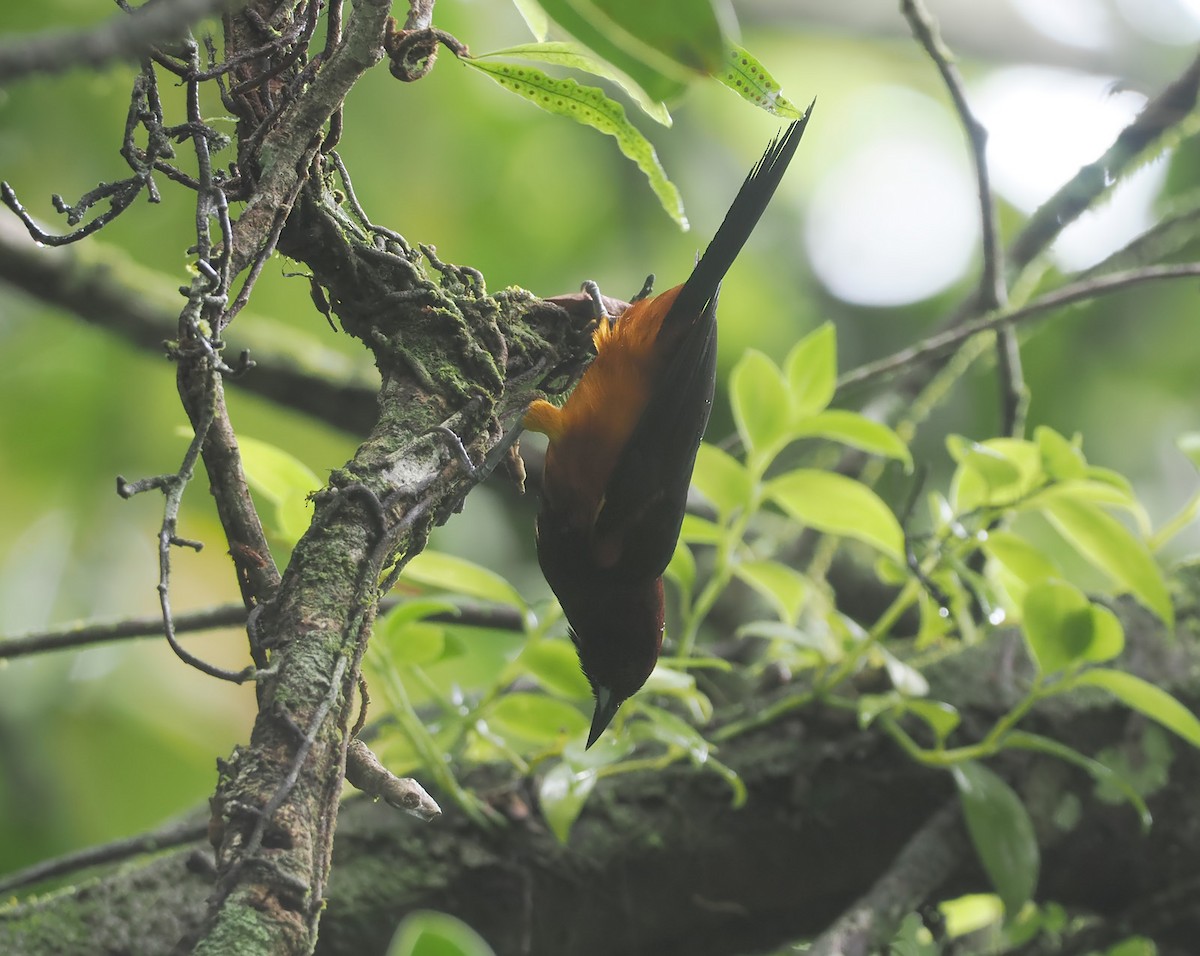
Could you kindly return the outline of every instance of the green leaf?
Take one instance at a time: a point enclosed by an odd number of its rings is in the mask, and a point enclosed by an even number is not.
[[[698,689],[694,675],[675,668],[660,660],[647,680],[644,689],[652,695],[671,697],[685,708],[692,721],[698,724],[706,724],[711,720],[713,711],[712,701],[707,695]]]
[[[632,32],[612,22],[610,17],[587,0],[541,0],[542,8],[572,36],[629,76],[655,100],[672,101],[682,94],[695,75],[692,71],[674,61],[671,57],[656,51],[650,43],[640,40],[636,29]],[[662,13],[669,12],[669,8],[661,8]]]
[[[1156,553],[1164,547],[1194,521],[1200,513],[1200,492],[1196,492],[1174,516],[1155,532],[1148,542],[1148,546],[1152,552]]]
[[[1004,529],[997,529],[988,532],[982,548],[989,557],[1000,564],[1026,587],[1061,575],[1060,569],[1047,554],[1024,538]]]
[[[649,719],[626,725],[628,733],[639,741],[653,741],[683,751],[696,765],[703,765],[709,758],[712,747],[700,731],[671,712],[653,705],[643,704],[638,710]]]
[[[767,356],[758,350],[749,349],[734,368],[730,379],[730,398],[735,425],[748,450],[765,464],[787,437],[791,414],[788,388],[779,370]]]
[[[1057,481],[1081,479],[1086,476],[1087,462],[1077,444],[1068,440],[1057,432],[1046,426],[1038,426],[1034,432],[1034,438],[1040,452],[1043,472],[1052,479]]]
[[[402,580],[421,584],[431,588],[481,599],[525,611],[526,606],[519,592],[504,578],[490,570],[467,560],[445,553],[426,549],[412,559],[404,569]]]
[[[1134,675],[1117,670],[1097,668],[1083,672],[1072,680],[1072,686],[1095,686],[1107,691],[1129,707],[1141,713],[1177,734],[1193,746],[1200,749],[1200,719],[1178,700],[1166,691]]]
[[[387,627],[379,628],[373,639],[386,641],[391,660],[398,664],[417,665],[427,665],[441,659],[445,653],[445,629],[439,625],[418,621],[391,628]]]
[[[857,710],[858,724],[861,729],[867,729],[880,715],[903,709],[905,704],[904,698],[897,691],[892,691],[882,694],[862,694],[857,701]]]
[[[841,659],[841,651],[827,628],[823,626],[800,628],[792,624],[779,621],[752,621],[738,627],[735,633],[738,638],[757,638],[783,641],[801,648],[816,651],[826,662]]]
[[[615,42],[631,53],[652,64],[654,60],[646,48],[669,58],[672,63],[697,74],[711,74],[720,67],[725,44],[711,0],[672,0],[670,4],[648,3],[643,0],[571,0],[571,4]]]
[[[549,31],[549,20],[544,9],[534,0],[514,0],[515,5],[533,36],[540,42],[545,40]]]
[[[492,78],[504,88],[528,100],[548,112],[570,118],[614,137],[622,154],[639,166],[664,209],[684,230],[688,225],[679,193],[664,171],[653,147],[629,120],[623,107],[598,88],[582,86],[570,78],[557,79],[533,67],[468,59],[460,60]]]
[[[911,470],[912,460],[910,451],[896,432],[888,426],[851,411],[826,409],[804,419],[792,429],[794,437],[805,437],[812,436],[826,438],[860,449],[869,453],[902,461]]]
[[[695,559],[689,546],[681,540],[677,545],[664,572],[664,577],[675,582],[682,592],[684,605],[689,604],[696,580],[696,566]]]
[[[753,479],[744,466],[726,452],[714,445],[702,441],[699,447],[691,484],[723,515],[727,516],[736,509],[745,508],[749,505],[753,492]]]
[[[951,770],[959,793],[968,830],[983,867],[1004,904],[1007,915],[1014,917],[1032,896],[1037,882],[1040,859],[1035,833],[1028,813],[1017,795],[1001,778],[981,764],[971,761],[956,766]]]
[[[725,534],[722,528],[713,522],[697,515],[685,514],[681,527],[680,540],[689,544],[715,545],[724,539]]]
[[[1091,604],[1085,595],[1072,585],[1059,580],[1049,580],[1031,586],[1027,592],[1023,607],[1024,632],[1029,648],[1040,671],[1047,674],[1063,670],[1084,660],[1086,652],[1093,639],[1094,623]]]
[[[1176,440],[1177,447],[1199,471],[1200,469],[1200,432],[1182,433]]]
[[[1148,831],[1152,823],[1151,814],[1142,796],[1125,778],[1110,767],[1054,739],[1022,731],[1011,731],[1004,739],[1005,746],[1044,753],[1084,769],[1100,784],[1114,787],[1126,798],[1138,813],[1143,830]]]
[[[418,911],[408,915],[399,925],[388,947],[386,956],[495,956],[494,952],[484,939],[468,925],[450,914],[430,911]]]
[[[591,688],[581,670],[575,648],[566,640],[537,640],[527,643],[518,660],[541,686],[552,693],[574,700],[585,700],[591,698]]]
[[[827,407],[835,392],[837,363],[835,330],[833,324],[826,322],[796,343],[790,351],[784,363],[784,368],[791,395],[793,413],[798,418],[814,415]]]
[[[565,762],[556,764],[542,779],[539,789],[539,806],[551,830],[560,843],[565,845],[568,841],[570,830],[583,808],[598,779],[596,771],[590,768],[577,771]]]
[[[957,435],[951,435],[946,438],[947,449],[958,465],[951,483],[951,502],[956,513],[963,514],[984,506],[1009,507],[1029,493],[1043,478],[1039,451],[1032,442],[1013,439],[995,439],[984,442],[974,442]]]
[[[808,585],[804,576],[793,568],[772,560],[743,561],[733,567],[735,576],[750,586],[773,605],[782,621],[794,622],[798,616],[807,594]]]
[[[578,69],[611,81],[617,85],[649,116],[662,125],[668,127],[672,126],[672,118],[664,103],[653,99],[629,76],[606,61],[592,54],[583,45],[567,42],[541,42],[514,46],[478,55],[477,59],[496,57],[507,57],[522,58],[567,68]]]
[[[850,537],[872,546],[899,561],[904,561],[904,534],[896,518],[880,498],[866,486],[841,475],[817,470],[801,469],[784,474],[768,483],[766,493],[784,512],[801,523],[827,533]]]
[[[1004,913],[1002,901],[994,894],[969,894],[938,904],[944,920],[946,937],[951,940],[999,923],[1003,920]]]
[[[940,747],[953,731],[959,726],[961,719],[957,710],[947,702],[910,698],[905,701],[905,709],[926,723],[932,730]]]
[[[915,668],[895,656],[884,648],[880,648],[878,652],[883,655],[885,667],[891,682],[896,691],[907,697],[913,697],[918,698],[926,696],[929,692],[929,685],[924,676]]]
[[[270,504],[276,532],[288,545],[294,545],[306,531],[311,521],[312,511],[308,496],[322,487],[322,482],[304,463],[287,452],[267,442],[240,435],[238,441],[247,482],[254,493]]]
[[[1174,626],[1173,608],[1164,578],[1147,546],[1110,515],[1089,502],[1067,498],[1047,501],[1041,511],[1083,558],[1105,574],[1121,588],[1130,592],[1146,607],[1152,611],[1169,627]]]
[[[716,76],[719,81],[741,97],[773,115],[791,119],[799,119],[802,115],[801,111],[782,95],[781,86],[756,58],[739,46],[732,44],[726,49],[725,68]]]
[[[501,736],[523,745],[547,746],[557,743],[564,737],[572,737],[585,731],[589,723],[577,708],[558,699],[539,694],[517,692],[507,694],[496,700],[486,712],[485,718],[490,729]]]
[[[1020,505],[1023,510],[1040,509],[1046,501],[1068,498],[1126,509],[1142,520],[1143,510],[1129,488],[1122,488],[1109,482],[1084,478],[1060,481],[1041,489]]]

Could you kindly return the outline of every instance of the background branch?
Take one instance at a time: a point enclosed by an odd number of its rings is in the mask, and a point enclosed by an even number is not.
[[[203,18],[217,14],[236,5],[234,0],[150,0],[131,13],[118,13],[97,27],[86,29],[58,30],[18,37],[8,37],[0,45],[0,84],[35,73],[56,73],[79,67],[98,67],[117,59],[134,60],[145,56],[150,47],[182,37],[191,26]]]

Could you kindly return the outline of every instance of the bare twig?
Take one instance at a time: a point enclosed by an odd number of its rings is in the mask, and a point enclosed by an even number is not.
[[[134,638],[161,637],[163,630],[162,615],[132,618],[101,624],[89,624],[36,633],[0,640],[0,659],[7,659]],[[174,619],[176,634],[245,625],[247,616],[245,608],[240,602],[177,615]]]
[[[1080,281],[1057,289],[1023,307],[989,315],[930,336],[921,342],[878,361],[866,363],[839,377],[836,385],[839,392],[897,372],[951,352],[964,341],[979,333],[992,330],[1006,323],[1014,324],[1062,307],[1149,282],[1200,276],[1200,262],[1176,265],[1166,265],[1122,272]]]
[[[916,37],[939,70],[966,133],[975,172],[980,210],[981,240],[983,260],[976,301],[980,313],[1002,308],[1008,303],[995,203],[991,188],[986,156],[987,130],[973,113],[967,100],[964,85],[951,53],[943,42],[936,22],[921,0],[901,0],[901,8]],[[1003,435],[1017,436],[1023,431],[1028,398],[1022,370],[1019,341],[1008,325],[997,328],[997,354],[1000,385]]]
[[[5,896],[17,889],[94,866],[121,861],[200,840],[205,836],[207,826],[205,821],[185,821],[167,825],[161,829],[75,852],[53,859],[44,861],[0,878],[0,896]]]
[[[1128,171],[1146,151],[1159,141],[1170,130],[1176,127],[1196,108],[1200,90],[1200,55],[1179,77],[1146,105],[1136,119],[1123,129],[1109,149],[1095,161],[1083,167],[1034,213],[1008,250],[1007,259],[1010,275],[1016,276],[1045,251],[1058,235],[1088,209]]]

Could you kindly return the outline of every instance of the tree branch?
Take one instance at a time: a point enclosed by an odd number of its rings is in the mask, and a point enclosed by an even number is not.
[[[119,13],[95,28],[47,31],[42,33],[8,38],[0,47],[0,84],[35,73],[56,73],[79,67],[98,67],[117,59],[132,60],[145,56],[149,48],[168,41],[180,39],[195,22],[234,6],[236,0],[151,0],[131,13]]]
[[[819,933],[866,902],[906,906],[987,886],[957,833],[948,775],[916,766],[881,734],[861,731],[845,714],[812,708],[726,742],[719,754],[748,787],[745,806],[734,810],[726,784],[684,765],[601,780],[573,830],[569,846],[559,845],[540,821],[532,782],[484,773],[473,782],[510,816],[507,828],[487,833],[457,814],[425,827],[366,800],[349,800],[340,815],[337,857],[316,952],[325,956],[382,954],[398,918],[419,908],[443,909],[467,921],[500,953],[655,956],[702,952],[715,956],[764,950]],[[1078,912],[1104,912],[1134,933],[1154,923],[1156,939],[1195,939],[1200,927],[1190,890],[1167,907],[1171,887],[1193,887],[1200,876],[1200,831],[1194,825],[1194,795],[1200,784],[1200,751],[1172,738],[1170,781],[1147,797],[1156,825],[1147,835],[1129,806],[1104,803],[1076,770],[1042,757],[1019,753],[1002,767],[1020,791],[1040,832],[1054,834],[1044,845],[1040,894]],[[38,897],[0,912],[0,952],[29,952],[45,926],[55,927],[56,953],[73,956],[113,947],[108,933],[128,934],[151,956],[171,947],[155,929],[161,908],[194,925],[200,919],[213,874],[189,865],[190,853],[180,852],[50,897]],[[935,694],[963,708],[964,726],[987,726],[1021,693],[1010,658],[1021,656],[1019,640],[978,645],[928,670]],[[1029,726],[1087,754],[1139,739],[1145,721],[1100,695],[1052,700],[1028,718]],[[1128,601],[1118,609],[1131,642],[1124,666],[1188,701],[1196,701],[1196,648],[1172,642]],[[1064,824],[1058,812],[1064,799],[1080,800],[1080,825]],[[1195,620],[1181,611],[1180,634],[1189,633]],[[887,922],[870,928],[878,939]],[[1181,583],[1194,595],[1196,580]]]

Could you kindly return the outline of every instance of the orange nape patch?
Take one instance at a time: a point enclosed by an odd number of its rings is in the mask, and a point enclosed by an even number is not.
[[[664,317],[683,286],[678,286],[653,298],[632,303],[613,326],[603,321],[593,334],[597,355],[561,409],[543,401],[535,401],[525,414],[524,426],[549,436],[545,473],[545,492],[558,509],[569,509],[577,526],[590,525],[599,509],[610,474],[649,400],[655,380],[668,357],[661,354],[657,339]]]

